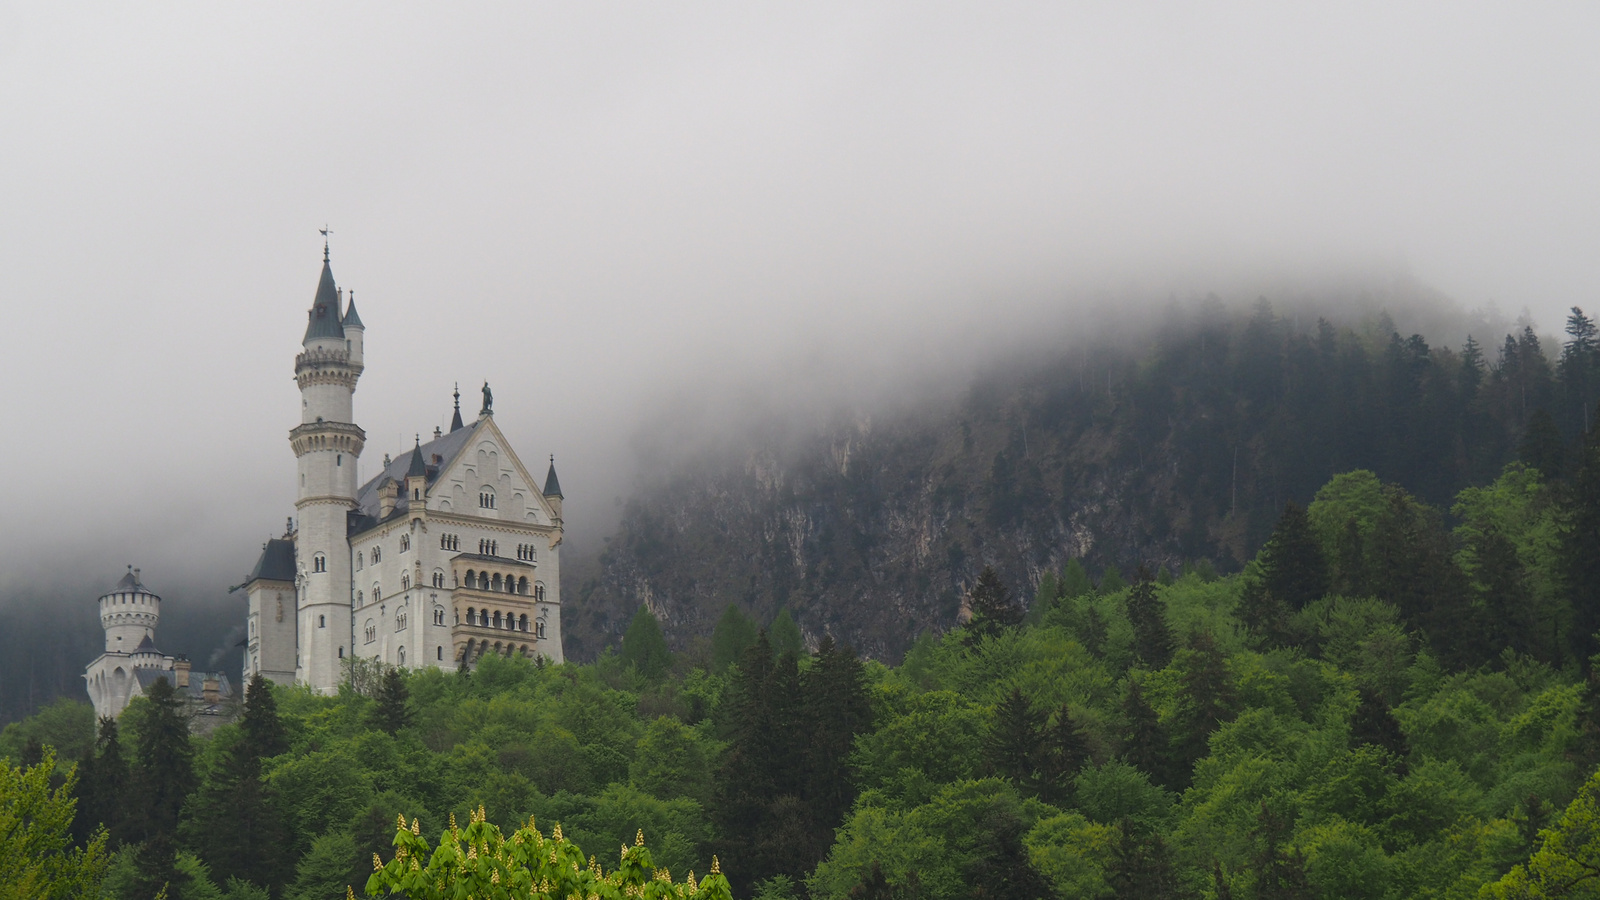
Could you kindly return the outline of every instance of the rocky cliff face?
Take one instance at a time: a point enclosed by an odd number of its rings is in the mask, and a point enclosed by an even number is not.
[[[962,393],[875,415],[847,408],[824,422],[752,433],[686,463],[636,494],[593,573],[569,595],[568,653],[583,659],[617,639],[640,603],[652,608],[675,647],[708,633],[725,606],[734,602],[763,622],[787,606],[810,642],[828,633],[876,658],[896,658],[921,631],[955,625],[967,589],[984,566],[993,564],[1013,591],[1030,598],[1040,574],[1080,557],[1091,568],[1173,565],[1203,557],[1225,571],[1250,558],[1289,499],[1304,503],[1334,473],[1364,466],[1436,502],[1497,469],[1510,452],[1518,422],[1473,420],[1473,387],[1456,355],[1381,329],[1296,331],[1265,307],[1253,314],[1175,330],[1138,351],[1084,348],[1008,365],[978,379]]]

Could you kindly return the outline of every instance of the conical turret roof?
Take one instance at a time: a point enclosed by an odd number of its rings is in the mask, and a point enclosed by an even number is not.
[[[329,338],[343,340],[345,336],[341,322],[340,303],[337,288],[332,274],[330,261],[325,249],[325,258],[318,287],[309,316],[308,326],[303,343],[318,339]]]
[[[424,457],[420,447],[420,437],[418,437],[416,445],[411,456],[407,473],[407,477],[425,477],[427,473],[427,469]]]
[[[347,308],[342,321],[342,327],[346,329],[353,328],[358,328],[364,330],[364,326],[358,314],[354,300],[354,293],[352,289],[349,298]]]
[[[543,490],[543,494],[548,497],[563,497],[561,489],[554,465],[552,455],[545,484]]]

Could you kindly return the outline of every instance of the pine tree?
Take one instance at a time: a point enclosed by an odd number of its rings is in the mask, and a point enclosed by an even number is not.
[[[1178,655],[1176,666],[1179,670],[1179,697],[1177,747],[1186,769],[1208,753],[1208,741],[1210,734],[1237,714],[1239,699],[1233,679],[1227,669],[1225,658],[1210,632],[1200,631],[1192,637],[1188,648]]]
[[[1094,586],[1082,564],[1077,558],[1072,558],[1065,566],[1058,583],[1058,595],[1064,599],[1074,599],[1094,593]]]
[[[1573,628],[1571,639],[1575,655],[1586,664],[1597,651],[1596,631],[1600,629],[1600,426],[1591,430],[1585,441],[1580,462],[1572,484],[1561,548],[1561,560],[1573,613]]]
[[[1259,646],[1265,648],[1288,646],[1293,643],[1290,626],[1291,612],[1287,605],[1270,592],[1262,579],[1248,577],[1244,579],[1239,602],[1236,608],[1236,617],[1256,639]]]
[[[741,656],[756,640],[758,627],[754,621],[742,613],[736,605],[729,604],[715,625],[712,635],[712,663],[714,671],[721,673],[740,660]]]
[[[1165,619],[1164,604],[1157,598],[1155,585],[1147,580],[1142,580],[1130,593],[1127,600],[1127,612],[1134,634],[1134,651],[1146,668],[1162,669],[1171,661],[1173,650],[1173,637]]]
[[[797,657],[804,653],[803,639],[801,631],[787,608],[780,608],[768,631],[769,639],[772,645],[774,653],[780,656],[785,653],[792,653]]]
[[[151,707],[137,735],[134,771],[132,775],[133,788],[140,820],[140,834],[147,841],[159,837],[170,838],[176,831],[183,802],[195,786],[193,752],[187,719],[171,682],[164,676],[157,679],[145,692]],[[168,853],[172,846],[169,839],[165,844]]]
[[[245,738],[251,745],[253,754],[261,758],[275,757],[288,750],[287,734],[278,714],[271,684],[265,677],[258,673],[251,678],[246,688],[244,713],[240,723]]]
[[[1044,718],[1031,705],[1019,688],[1013,687],[995,708],[985,743],[985,765],[988,771],[1013,783],[1024,795],[1036,792],[1040,770],[1044,768]]]
[[[977,839],[973,863],[964,868],[963,881],[972,887],[968,896],[976,900],[1053,900],[1057,896],[1046,880],[1032,864],[1023,839],[1025,830],[1023,820],[1012,807],[992,803],[983,813],[973,829],[973,837]]]
[[[1045,799],[1058,805],[1070,798],[1074,780],[1081,769],[1091,761],[1088,744],[1069,707],[1063,703],[1046,727],[1042,739],[1042,784]]]
[[[1176,900],[1184,895],[1169,848],[1159,834],[1139,834],[1125,817],[1117,822],[1117,835],[1113,846],[1111,863],[1105,874],[1115,900]]]
[[[408,706],[409,693],[405,675],[397,668],[387,667],[382,677],[372,715],[375,727],[391,735],[395,735],[410,722],[411,716]]]
[[[854,774],[849,762],[856,737],[871,730],[872,710],[863,666],[851,647],[836,649],[832,637],[825,634],[809,668],[801,679],[804,718],[809,734],[805,748],[804,769],[805,782],[804,795],[813,819],[804,867],[809,871],[827,852],[833,842],[834,830],[840,826],[857,798]]]
[[[1167,732],[1155,711],[1145,699],[1138,682],[1130,679],[1123,699],[1122,710],[1128,729],[1123,733],[1122,754],[1127,762],[1145,773],[1156,783],[1170,787],[1173,781],[1169,761],[1169,742]]]
[[[1473,573],[1482,624],[1479,629],[1482,643],[1478,656],[1486,659],[1498,654],[1503,647],[1526,654],[1531,652],[1534,623],[1532,616],[1533,600],[1526,585],[1526,575],[1515,544],[1495,527],[1488,527],[1474,535],[1469,545],[1475,564]]]
[[[1567,450],[1555,420],[1545,408],[1540,407],[1531,414],[1518,450],[1518,457],[1525,464],[1540,471],[1547,479],[1556,480],[1565,476]]]
[[[621,658],[625,665],[629,665],[646,678],[653,680],[664,674],[671,667],[672,657],[657,619],[647,606],[641,605],[632,620],[623,638]]]
[[[1118,569],[1114,566],[1108,566],[1103,572],[1097,589],[1100,594],[1107,595],[1126,589],[1127,583]]]
[[[1013,599],[1008,589],[992,566],[985,566],[969,594],[971,618],[967,628],[968,643],[973,644],[986,637],[992,637],[1022,622],[1025,612]]]
[[[1256,873],[1256,897],[1260,900],[1312,900],[1315,896],[1306,878],[1304,856],[1296,849],[1286,847],[1292,828],[1292,823],[1263,802],[1260,808],[1257,827],[1252,834],[1258,841],[1253,867]]]
[[[1402,730],[1389,705],[1378,693],[1362,687],[1359,703],[1350,720],[1350,744],[1353,748],[1365,745],[1375,746],[1390,752],[1396,761],[1398,770],[1403,776],[1409,751],[1409,747]]]
[[[96,829],[104,825],[109,837],[108,846],[115,848],[126,840],[128,830],[124,797],[129,781],[129,768],[121,750],[117,722],[112,717],[101,717],[96,741],[80,763],[76,788],[78,804],[75,813],[73,829],[74,840],[85,845]]]
[[[1286,504],[1276,527],[1259,556],[1266,588],[1270,594],[1297,610],[1322,597],[1329,588],[1328,566],[1322,548],[1313,533],[1305,510],[1292,502]]]

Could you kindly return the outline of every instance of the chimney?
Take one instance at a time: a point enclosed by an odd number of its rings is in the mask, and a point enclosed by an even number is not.
[[[184,657],[180,656],[175,658],[173,664],[174,688],[179,691],[187,691],[190,685],[191,663]]]
[[[203,680],[202,687],[202,691],[205,702],[212,704],[220,702],[221,698],[219,680],[214,674],[207,673]]]

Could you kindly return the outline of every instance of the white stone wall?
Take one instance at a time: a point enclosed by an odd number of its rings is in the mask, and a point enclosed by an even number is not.
[[[258,673],[279,684],[293,684],[296,672],[296,643],[297,615],[295,605],[295,586],[291,583],[257,580],[247,587],[247,642],[243,672],[246,680]]]

